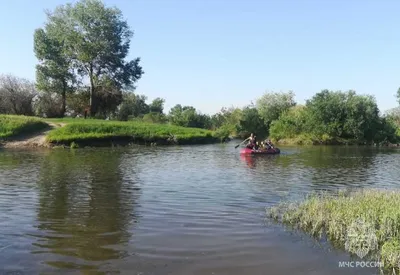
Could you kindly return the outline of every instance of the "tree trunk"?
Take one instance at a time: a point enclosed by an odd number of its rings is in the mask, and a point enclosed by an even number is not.
[[[93,77],[93,68],[90,64],[89,74],[90,82],[90,116],[93,117],[96,113],[96,108],[95,91],[95,87]]]
[[[65,116],[66,108],[66,84],[67,83],[63,82],[62,98],[62,102],[61,117],[64,117]]]

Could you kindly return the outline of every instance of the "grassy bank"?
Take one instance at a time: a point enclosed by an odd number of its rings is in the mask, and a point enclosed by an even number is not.
[[[33,117],[20,116],[8,115],[0,115],[0,139],[4,140],[8,138],[22,134],[27,134],[37,132],[49,126],[46,123],[40,119]]]
[[[311,195],[301,202],[297,203],[282,203],[277,206],[268,209],[268,215],[277,221],[303,231],[315,237],[319,238],[325,236],[336,246],[343,248],[347,251],[358,256],[383,261],[385,268],[394,268],[398,271],[400,260],[400,191],[377,190],[373,189],[353,192],[342,191],[334,196],[326,194],[315,194]]]
[[[115,121],[93,120],[76,120],[76,122],[64,121],[60,120],[57,122],[67,122],[65,126],[51,131],[46,139],[51,143],[60,145],[70,145],[72,142],[80,146],[108,146],[112,144],[126,144],[130,143],[147,144],[151,143],[162,144],[200,144],[220,142],[220,139],[214,135],[212,131],[196,128],[190,128],[174,126],[166,124],[158,124],[139,122],[123,122]]]
[[[364,145],[367,143],[352,139],[336,138],[331,138],[330,136],[326,135],[320,136],[322,137],[317,137],[313,135],[307,134],[298,134],[300,135],[283,138],[279,138],[279,139],[273,136],[271,138],[272,141],[277,144],[290,145]]]

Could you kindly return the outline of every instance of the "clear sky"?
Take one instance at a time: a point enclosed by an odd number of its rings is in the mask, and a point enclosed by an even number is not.
[[[145,94],[150,100],[158,96],[166,99],[166,110],[176,104],[191,105],[205,113],[215,113],[223,107],[247,105],[267,91],[295,91],[297,103],[303,103],[322,89],[343,90],[354,89],[357,93],[374,95],[382,112],[397,105],[394,95],[400,85],[400,16],[400,1],[358,0],[241,0],[139,0],[105,0],[106,5],[114,5],[120,8],[135,34],[132,40],[130,57],[141,57],[145,73],[138,83],[137,93]],[[36,59],[33,52],[33,32],[45,22],[44,10],[69,2],[60,0],[2,0],[0,4],[0,73],[10,73],[34,80]]]

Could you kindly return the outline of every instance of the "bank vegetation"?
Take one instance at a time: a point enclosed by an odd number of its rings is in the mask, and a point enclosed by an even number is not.
[[[278,205],[268,209],[268,215],[276,221],[292,228],[300,230],[318,239],[328,239],[333,246],[344,249],[356,257],[378,261],[383,261],[386,270],[393,270],[399,274],[400,254],[400,192],[395,190],[368,189],[355,191],[339,191],[335,194],[329,193],[315,193],[310,195],[304,200],[297,202],[283,202]]]
[[[400,112],[396,109],[384,114],[378,108],[374,97],[367,95],[360,95],[353,91],[337,91],[323,90],[317,93],[304,104],[300,105],[294,100],[295,94],[291,91],[278,93],[274,92],[266,92],[250,104],[242,108],[231,106],[211,115],[202,113],[194,107],[178,103],[167,112],[164,111],[165,98],[158,97],[149,102],[146,95],[135,93],[135,87],[145,72],[141,65],[140,57],[127,58],[134,55],[130,50],[133,31],[121,12],[117,7],[107,7],[101,0],[80,0],[71,4],[61,5],[46,13],[47,17],[46,24],[33,32],[34,42],[33,50],[38,62],[36,66],[36,80],[32,81],[10,74],[0,75],[0,114],[31,116],[46,118],[81,118],[117,121],[130,121],[168,125],[161,128],[176,126],[209,130],[222,141],[227,140],[231,137],[243,138],[254,132],[259,139],[269,137],[276,143],[301,144],[397,144],[399,140]],[[84,129],[81,135],[92,136],[110,135],[107,131],[99,130],[89,134],[94,128],[88,124],[78,124],[81,126],[69,126],[56,134],[52,134],[50,139],[57,140],[69,130],[72,135],[72,129]],[[120,133],[125,131],[117,127],[101,126],[101,129],[114,129]]]

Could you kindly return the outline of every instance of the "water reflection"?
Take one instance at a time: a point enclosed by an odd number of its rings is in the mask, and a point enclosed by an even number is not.
[[[291,195],[285,199],[297,199],[307,193],[320,190],[328,190],[340,188],[352,188],[370,186],[378,184],[389,186],[395,185],[394,179],[396,174],[400,173],[398,166],[394,166],[397,151],[363,147],[354,147],[316,146],[300,149],[291,147],[281,148],[281,155],[261,155],[257,156],[245,155],[240,156],[241,161],[247,169],[246,175],[253,189],[257,187],[258,192],[266,192],[268,199],[274,203],[284,195]]]
[[[268,165],[270,165],[274,163],[279,156],[280,155],[246,155],[242,154],[244,155],[240,155],[241,160],[244,161],[249,168],[254,169],[258,166],[263,167],[268,169]]]
[[[122,152],[114,151],[98,151],[88,154],[82,151],[73,152],[65,151],[59,151],[46,156],[43,161],[38,181],[39,191],[39,204],[37,210],[37,226],[39,230],[38,239],[33,245],[37,248],[31,253],[48,253],[50,257],[46,263],[59,268],[88,269],[96,269],[110,260],[126,257],[124,246],[129,240],[132,233],[131,225],[135,224],[137,217],[135,210],[135,202],[140,194],[140,189],[135,183],[124,176],[120,168]]]
[[[142,274],[266,274],[310,274],[310,266],[315,274],[353,274],[354,270],[337,269],[337,262],[348,260],[348,255],[342,251],[323,250],[307,244],[306,238],[285,231],[278,225],[265,225],[265,207],[276,203],[282,198],[292,198],[317,189],[336,189],[345,186],[397,186],[400,166],[399,151],[348,147],[283,147],[281,155],[241,156],[232,144],[180,147],[148,147],[117,149],[28,151],[19,152],[10,150],[0,151],[0,247],[2,254],[0,261],[1,271],[55,274],[68,272]]]

